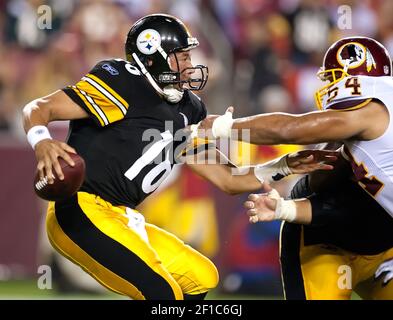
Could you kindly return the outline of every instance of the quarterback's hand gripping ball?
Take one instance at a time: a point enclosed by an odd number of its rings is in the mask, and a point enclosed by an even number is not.
[[[72,153],[68,152],[69,155],[75,163],[74,167],[70,166],[64,159],[60,158],[58,160],[65,178],[62,180],[59,179],[55,171],[53,171],[54,177],[54,184],[49,184],[46,176],[41,180],[37,169],[34,180],[34,189],[37,195],[41,198],[45,200],[54,201],[58,201],[70,197],[78,191],[82,184],[84,180],[85,174],[85,162],[83,158],[77,154]]]

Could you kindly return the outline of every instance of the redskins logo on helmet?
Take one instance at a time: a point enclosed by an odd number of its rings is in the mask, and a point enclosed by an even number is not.
[[[337,54],[337,60],[344,70],[352,69],[360,67],[362,64],[366,63],[367,72],[371,72],[372,68],[376,69],[376,62],[370,50],[361,44],[356,42],[350,42],[343,45],[338,49]]]
[[[358,43],[354,42],[350,42],[340,47],[337,53],[337,60],[343,68],[350,69],[358,67],[365,62],[366,58],[366,48],[362,45]]]
[[[332,86],[346,77],[357,75],[370,76],[392,76],[392,66],[391,59],[387,50],[382,44],[372,38],[364,37],[351,37],[349,38],[344,38],[334,43],[327,51],[324,57],[323,65],[317,75],[322,81],[329,81],[329,84],[325,85],[315,93],[316,104],[322,110],[322,100]]]

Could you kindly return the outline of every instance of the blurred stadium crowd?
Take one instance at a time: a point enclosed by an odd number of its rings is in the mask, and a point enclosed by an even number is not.
[[[21,147],[31,154],[21,126],[20,111],[28,101],[74,83],[100,60],[110,57],[124,58],[124,41],[129,28],[138,18],[147,14],[160,12],[172,14],[182,19],[202,45],[193,54],[193,61],[208,65],[210,74],[208,84],[202,95],[210,113],[221,113],[230,105],[234,105],[236,117],[265,112],[280,111],[298,113],[314,110],[313,94],[320,84],[315,76],[327,47],[339,37],[357,35],[375,37],[393,53],[393,1],[386,0],[345,1],[341,0],[80,0],[0,0],[0,155],[8,151],[2,145],[11,138],[20,141]],[[227,291],[281,295],[278,259],[278,223],[249,226],[241,206],[244,197],[227,197],[183,168],[179,170],[158,194],[143,205],[147,220],[162,226],[175,233],[217,261],[220,268],[223,289]],[[297,148],[293,146],[262,147],[249,149],[252,162],[262,162]],[[50,29],[37,28],[37,19],[41,16],[38,9],[43,5],[49,6],[52,16]],[[350,8],[350,29],[339,29],[338,24],[342,10]],[[10,263],[4,245],[0,249],[0,265]],[[25,208],[25,215],[41,215],[42,206],[38,204],[37,209]],[[278,186],[287,193],[294,181]],[[1,197],[2,201],[18,201],[16,196],[10,198]],[[25,177],[23,182],[30,188],[30,177]],[[9,186],[1,182],[0,191],[6,190]],[[36,234],[40,227],[32,225]],[[2,211],[0,218],[6,224]],[[42,263],[37,257],[35,264]],[[16,257],[12,263],[19,264]],[[39,237],[33,236],[37,243]]]

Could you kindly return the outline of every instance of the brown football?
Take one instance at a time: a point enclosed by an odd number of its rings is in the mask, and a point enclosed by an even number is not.
[[[59,158],[59,162],[63,172],[64,176],[64,180],[59,179],[56,173],[53,168],[53,173],[55,177],[54,183],[50,185],[47,181],[46,176],[44,179],[40,179],[39,174],[37,169],[34,180],[34,189],[37,195],[43,199],[51,201],[58,201],[70,197],[78,191],[82,184],[84,180],[85,174],[85,163],[84,159],[80,156],[76,154],[72,153],[68,153],[75,163],[74,167],[70,166],[63,158]]]

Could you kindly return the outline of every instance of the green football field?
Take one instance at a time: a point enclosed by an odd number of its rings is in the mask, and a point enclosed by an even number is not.
[[[108,291],[102,294],[76,293],[67,294],[58,292],[55,287],[52,289],[39,289],[35,280],[13,280],[11,281],[0,281],[0,300],[10,299],[21,300],[25,299],[34,300],[48,299],[93,300],[112,300],[127,299],[127,298]],[[283,298],[279,296],[244,295],[234,294],[223,294],[214,290],[208,294],[207,299],[210,300],[283,300]],[[360,300],[360,297],[354,293],[352,296],[352,300]]]
[[[35,280],[14,280],[12,281],[0,281],[0,300],[9,299],[14,299],[18,300],[27,299],[34,299],[32,300],[41,299],[70,299],[75,300],[82,299],[80,300],[103,299],[105,300],[110,299],[126,299],[128,298],[109,292],[102,294],[93,294],[83,293],[79,294],[73,293],[69,294],[59,293],[55,287],[52,289],[39,289]],[[281,297],[272,297],[253,295],[238,295],[222,294],[216,291],[211,291],[207,297],[210,300],[281,300]]]

